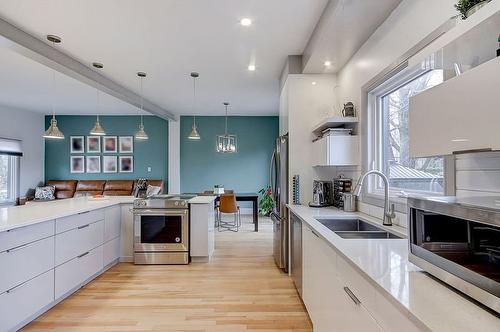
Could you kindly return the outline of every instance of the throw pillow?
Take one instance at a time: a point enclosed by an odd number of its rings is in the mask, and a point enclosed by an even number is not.
[[[55,186],[45,186],[43,187],[36,187],[35,192],[35,200],[54,200],[55,198],[54,194],[55,192]]]

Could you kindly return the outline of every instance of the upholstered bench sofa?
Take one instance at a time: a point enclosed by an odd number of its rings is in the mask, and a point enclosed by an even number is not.
[[[55,186],[55,191],[54,195],[56,199],[61,199],[91,195],[122,196],[129,196],[133,195],[137,184],[137,180],[48,180],[47,185]],[[156,186],[161,188],[161,192],[163,192],[164,185],[162,180],[147,180],[148,184],[152,186]]]

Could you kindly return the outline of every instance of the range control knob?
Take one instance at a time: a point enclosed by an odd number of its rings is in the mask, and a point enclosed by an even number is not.
[[[179,205],[179,202],[177,201],[175,201],[174,205],[177,206]]]
[[[182,206],[185,206],[186,204],[185,200],[184,202],[183,200],[181,203]]]
[[[145,202],[144,200],[140,202],[141,207],[142,206],[146,206],[147,205],[146,200]]]

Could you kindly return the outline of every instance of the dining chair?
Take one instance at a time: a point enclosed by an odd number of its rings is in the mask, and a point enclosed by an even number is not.
[[[239,228],[241,225],[241,220],[240,209],[237,203],[235,194],[224,194],[220,196],[220,200],[219,204],[217,208],[217,217],[218,231],[221,231],[221,227],[224,230],[228,230],[238,232]],[[233,222],[227,221],[222,221],[222,214],[233,214],[234,216]]]

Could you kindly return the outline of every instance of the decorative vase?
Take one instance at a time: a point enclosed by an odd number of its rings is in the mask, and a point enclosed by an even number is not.
[[[486,0],[479,3],[478,3],[472,7],[467,11],[466,15],[467,19],[469,17],[476,12],[481,8],[485,6],[487,3],[491,1],[492,0]]]

